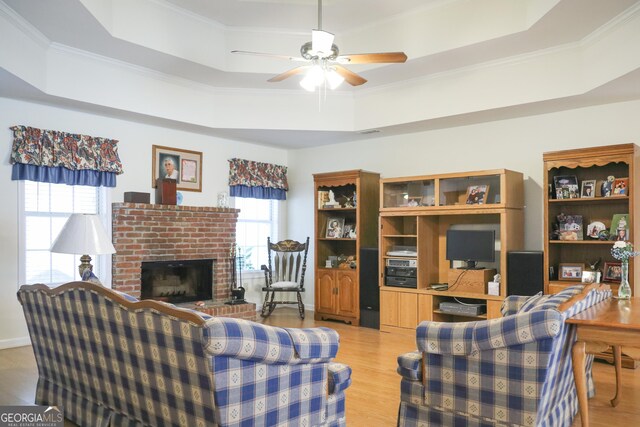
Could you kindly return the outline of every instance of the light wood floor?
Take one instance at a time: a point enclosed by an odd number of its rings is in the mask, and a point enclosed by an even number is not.
[[[347,391],[347,422],[349,426],[361,427],[395,426],[399,399],[399,377],[396,373],[396,357],[401,353],[415,349],[414,337],[393,335],[366,328],[353,327],[337,322],[318,322],[313,320],[313,313],[308,313],[304,322],[297,317],[297,310],[285,307],[276,310],[264,323],[283,327],[302,327],[327,326],[338,331],[341,341],[337,361],[350,365],[353,370],[351,387]],[[623,369],[623,400],[616,409],[608,404],[614,393],[614,372],[612,366],[602,363],[594,363],[594,372],[597,394],[590,402],[591,426],[609,426],[613,424],[631,426],[638,425],[640,418],[640,369],[633,370]],[[32,404],[37,380],[37,370],[30,346],[0,351],[0,405],[15,404]],[[580,426],[579,414],[575,420],[573,426]]]

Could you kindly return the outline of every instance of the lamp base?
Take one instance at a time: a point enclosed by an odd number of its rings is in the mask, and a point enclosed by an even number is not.
[[[83,275],[85,270],[88,269],[93,272],[93,267],[91,263],[92,258],[88,255],[82,255],[80,258],[81,263],[78,268],[79,268],[79,274],[81,278]]]

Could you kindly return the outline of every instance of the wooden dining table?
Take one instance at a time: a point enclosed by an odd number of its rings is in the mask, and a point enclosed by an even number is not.
[[[613,347],[613,353],[616,381],[615,395],[610,404],[615,407],[622,400],[621,389],[621,364],[622,352],[634,359],[640,360],[640,297],[635,297],[628,300],[622,300],[610,298],[587,309],[570,318],[566,322],[570,324],[575,324],[577,328],[577,340],[574,344],[572,351],[573,369],[578,397],[582,427],[589,426],[587,387],[587,382],[585,368],[585,354],[594,354],[605,350],[609,347]]]

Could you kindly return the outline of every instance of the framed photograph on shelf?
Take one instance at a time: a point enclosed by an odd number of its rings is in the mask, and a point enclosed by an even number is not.
[[[603,282],[616,283],[620,283],[622,275],[622,268],[620,262],[605,262],[603,270]]]
[[[408,201],[407,206],[412,207],[422,206],[421,205],[423,197],[422,196],[414,197],[410,197],[412,196],[408,197]]]
[[[600,283],[601,275],[602,274],[598,271],[583,271],[582,276],[582,283],[589,284],[596,283]]]
[[[584,236],[583,227],[583,217],[580,215],[567,215],[561,214],[557,216],[558,220],[559,230],[559,240],[568,241],[572,241],[583,240]]]
[[[613,194],[613,185],[615,180],[615,176],[608,176],[606,180],[602,181],[600,190],[602,198],[603,197],[611,197]]]
[[[326,233],[325,238],[342,238],[343,234],[345,219],[343,218],[332,217],[327,219]]]
[[[613,187],[613,195],[616,196],[624,196],[628,195],[628,178],[617,178],[614,180]]]
[[[176,180],[176,190],[202,192],[202,152],[193,151],[155,145],[152,147],[152,187],[156,188],[156,180],[159,178],[168,178]]]
[[[572,281],[581,281],[584,269],[584,264],[576,263],[561,263],[559,266],[559,280]]]
[[[596,184],[596,180],[584,180],[581,184],[581,195],[580,193],[581,198],[594,198],[595,196]]]
[[[628,214],[614,214],[612,218],[610,231],[610,235],[612,239],[618,241],[624,241],[629,240],[629,229]]]
[[[319,209],[323,208],[325,204],[329,202],[330,198],[329,195],[329,191],[326,191],[320,190],[317,192],[318,196],[318,207]]]
[[[489,189],[489,185],[472,185],[467,188],[466,204],[485,204],[487,199]]]
[[[343,233],[342,237],[345,238],[355,239],[356,237],[356,231],[355,224],[345,224],[344,226]]]
[[[580,196],[577,177],[574,175],[562,175],[553,177],[556,194],[556,198],[560,199],[579,198]]]

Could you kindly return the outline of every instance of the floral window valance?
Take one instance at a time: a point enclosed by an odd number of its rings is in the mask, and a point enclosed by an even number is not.
[[[11,128],[14,134],[13,146],[10,161],[13,165],[12,180],[26,180],[53,183],[62,183],[70,185],[82,185],[116,187],[116,176],[123,173],[122,165],[117,152],[117,140],[89,136],[58,131],[40,129],[24,126],[15,126]]]
[[[237,197],[282,200],[286,200],[286,191],[288,191],[287,172],[287,167],[278,165],[234,158],[229,160],[230,166],[229,177],[230,195]]]

